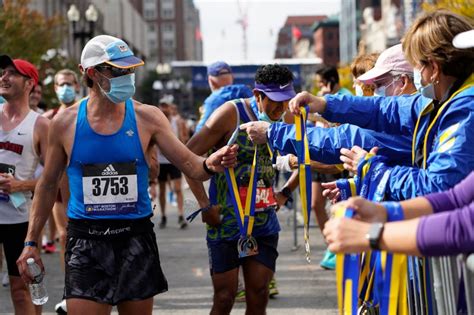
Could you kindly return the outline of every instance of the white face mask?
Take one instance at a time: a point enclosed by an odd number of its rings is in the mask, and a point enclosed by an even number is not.
[[[364,94],[361,86],[357,84],[355,86],[355,92],[356,96],[364,96]]]

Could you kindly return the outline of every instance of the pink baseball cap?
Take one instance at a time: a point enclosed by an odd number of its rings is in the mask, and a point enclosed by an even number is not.
[[[371,84],[377,79],[386,74],[392,71],[404,73],[413,73],[413,68],[408,62],[405,57],[403,53],[401,43],[391,47],[382,52],[378,58],[373,68],[357,78],[357,80],[367,84]]]

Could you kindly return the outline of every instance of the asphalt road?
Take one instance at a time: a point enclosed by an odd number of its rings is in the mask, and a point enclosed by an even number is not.
[[[200,222],[199,217],[184,230],[180,230],[177,223],[176,207],[168,206],[168,225],[166,229],[158,229],[159,215],[153,218],[157,235],[162,266],[169,283],[169,291],[154,298],[154,314],[175,314],[192,315],[209,314],[212,303],[212,286],[209,274],[207,251],[205,240],[205,228]],[[311,228],[312,263],[307,264],[302,246],[295,250],[292,225],[293,211],[280,211],[279,216],[282,228],[278,250],[280,254],[277,263],[276,277],[280,294],[270,301],[266,312],[271,315],[290,314],[306,315],[313,314],[337,314],[335,278],[335,272],[321,269],[318,265],[324,252],[323,243],[318,228]],[[43,314],[55,314],[54,305],[62,298],[63,282],[63,276],[59,263],[59,253],[41,255],[46,267],[46,280],[49,293],[49,300],[43,308]],[[13,314],[13,307],[10,299],[9,288],[0,287],[0,314]],[[231,314],[245,314],[245,303],[236,303]],[[300,246],[302,241],[303,229],[297,229]],[[185,198],[190,198],[189,191],[185,191]]]

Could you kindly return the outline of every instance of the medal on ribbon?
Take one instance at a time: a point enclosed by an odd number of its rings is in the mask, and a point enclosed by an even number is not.
[[[295,116],[295,125],[296,131],[295,135],[296,139],[296,145],[298,161],[299,185],[300,196],[304,223],[304,236],[306,259],[309,264],[310,260],[309,226],[309,222],[311,210],[311,163],[309,151],[309,145],[306,131],[307,109],[306,107],[302,107],[300,116]]]
[[[255,205],[257,186],[256,166],[258,154],[257,146],[254,144],[254,150],[253,161],[251,166],[250,177],[245,203],[245,207],[242,206],[235,174],[234,168],[225,169],[225,173],[228,186],[235,213],[236,219],[238,223],[240,234],[240,238],[237,245],[239,256],[241,258],[252,256],[258,254],[258,245],[256,240],[252,235],[255,218]],[[234,143],[239,131],[237,127],[233,134],[227,144],[230,145]]]

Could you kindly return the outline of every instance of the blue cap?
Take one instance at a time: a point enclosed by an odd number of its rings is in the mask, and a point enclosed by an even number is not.
[[[207,72],[209,76],[217,76],[225,74],[229,74],[232,73],[231,67],[225,62],[221,61],[218,61],[213,63],[207,67]]]

